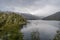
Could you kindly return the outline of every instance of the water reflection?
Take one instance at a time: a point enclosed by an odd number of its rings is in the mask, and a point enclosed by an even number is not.
[[[31,40],[31,34],[30,36],[31,32],[38,30],[40,33],[40,39],[42,40],[46,40],[53,39],[54,35],[55,35],[57,30],[58,30],[60,25],[59,24],[60,22],[58,21],[48,21],[36,20],[28,20],[30,23],[27,24],[26,27],[25,27],[21,30],[24,34],[24,40]]]

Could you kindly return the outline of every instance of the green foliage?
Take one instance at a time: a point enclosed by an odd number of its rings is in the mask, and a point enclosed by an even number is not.
[[[60,31],[57,31],[57,33],[54,38],[53,40],[60,40]]]
[[[13,12],[0,12],[0,39],[5,40],[23,40],[23,36],[20,30],[25,23],[26,25],[26,20],[20,15]]]
[[[31,36],[32,40],[40,40],[40,33],[37,31],[33,31],[31,34]]]

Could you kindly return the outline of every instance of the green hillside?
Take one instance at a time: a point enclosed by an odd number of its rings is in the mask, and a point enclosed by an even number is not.
[[[27,21],[20,15],[13,12],[0,12],[0,39],[5,40],[22,40],[23,39],[22,34],[20,31],[20,30],[24,24],[26,24]]]

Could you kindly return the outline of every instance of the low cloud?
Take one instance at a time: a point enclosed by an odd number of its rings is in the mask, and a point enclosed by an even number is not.
[[[60,11],[60,0],[0,0],[0,10],[7,11],[13,11],[17,12],[30,13],[37,16],[47,16],[52,14],[58,11]]]
[[[55,6],[49,5],[44,6],[46,7],[36,9],[35,11],[32,11],[32,15],[33,14],[40,16],[47,16],[55,13],[56,12],[60,11],[60,8]]]

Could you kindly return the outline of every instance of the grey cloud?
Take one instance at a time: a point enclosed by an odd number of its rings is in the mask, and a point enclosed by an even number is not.
[[[27,6],[33,4],[33,2],[36,0],[0,0],[0,4],[5,5],[9,5],[20,6]]]
[[[43,6],[48,4],[51,5],[55,5],[60,6],[60,0],[0,0],[0,5],[2,6],[3,5],[10,6],[8,5],[13,6],[18,6],[22,7],[31,6]]]
[[[13,9],[15,11],[29,12],[34,14],[34,12],[38,12],[36,13],[37,14],[37,13],[40,14],[41,13],[41,14],[43,13],[44,14],[46,13],[47,14],[49,12],[51,13],[53,11],[56,12],[53,10],[60,11],[60,0],[0,0],[0,10],[10,10],[11,12]],[[42,12],[39,12],[40,11],[42,10]],[[50,11],[50,8],[51,8],[51,11]],[[46,6],[48,6],[46,7]],[[44,12],[46,12],[44,13]],[[48,8],[47,7],[48,7]],[[48,10],[47,9],[48,9]],[[49,11],[48,11],[49,10]]]

